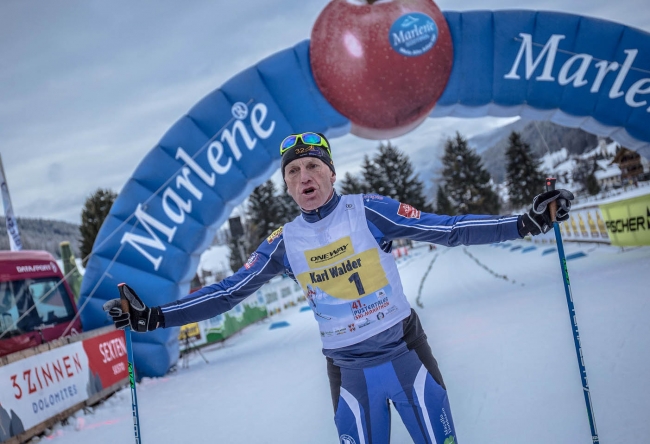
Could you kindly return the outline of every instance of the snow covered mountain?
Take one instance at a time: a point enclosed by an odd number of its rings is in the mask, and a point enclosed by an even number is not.
[[[568,154],[581,154],[598,146],[598,138],[594,135],[579,129],[565,127],[549,122],[541,122],[520,120],[509,125],[495,129],[493,135],[483,134],[469,140],[470,146],[474,147],[482,156],[485,167],[490,173],[496,183],[502,183],[505,177],[506,163],[505,153],[508,146],[508,137],[513,130],[519,132],[523,141],[529,144],[533,153],[540,157],[546,154],[553,153],[564,148]],[[502,137],[497,139],[498,135]]]
[[[508,144],[508,139],[512,131],[519,132],[523,141],[529,144],[533,152],[539,157],[565,149],[562,159],[573,154],[578,155],[598,147],[598,137],[578,129],[564,127],[550,122],[540,122],[523,119],[518,120],[468,138],[468,145],[481,155],[484,166],[491,175],[495,183],[500,184],[505,180],[506,160],[505,154]],[[440,141],[440,146],[433,148],[427,145],[407,152],[420,178],[424,183],[428,195],[433,196],[436,188],[435,183],[440,179],[442,167],[440,159],[444,151],[444,141]],[[549,173],[553,173],[554,169],[544,169]],[[558,157],[555,162],[559,161]]]

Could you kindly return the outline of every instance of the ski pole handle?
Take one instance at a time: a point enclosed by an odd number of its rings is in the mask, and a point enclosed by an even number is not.
[[[553,201],[549,203],[549,209],[550,217],[552,222],[556,222],[557,202]],[[547,178],[546,181],[546,191],[554,191],[555,189],[556,179],[554,178]]]
[[[125,313],[129,313],[129,307],[130,309],[129,303],[124,294],[123,295],[121,291],[120,293],[120,298],[122,307],[122,311]]]

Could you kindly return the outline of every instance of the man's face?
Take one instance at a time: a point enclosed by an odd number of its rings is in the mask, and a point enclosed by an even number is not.
[[[336,177],[327,165],[320,160],[312,157],[305,157],[294,160],[285,166],[285,181],[287,185],[288,192],[300,207],[305,210],[313,210],[323,205],[331,195]]]

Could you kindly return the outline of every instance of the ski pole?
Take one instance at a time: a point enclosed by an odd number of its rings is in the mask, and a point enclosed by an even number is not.
[[[128,365],[129,381],[130,385],[132,402],[132,410],[134,426],[135,442],[137,444],[141,444],[141,439],[136,389],[134,372],[132,344],[131,337],[131,330],[129,326],[124,329],[126,342]],[[129,313],[129,303],[125,294],[125,284],[120,284],[118,285],[123,312]]]
[[[559,224],[556,220],[557,202],[553,201],[549,205],[550,218],[553,223],[559,258],[562,272],[565,291],[572,328],[575,348],[582,381],[584,397],[591,431],[593,444],[599,444],[599,440],[596,427],[595,419],[593,413],[592,405],[586,370],[584,362],[574,304],[572,296],[568,271]],[[546,178],[546,190],[551,191],[555,190],[556,178]]]

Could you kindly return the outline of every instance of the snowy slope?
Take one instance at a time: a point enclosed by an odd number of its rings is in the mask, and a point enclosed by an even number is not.
[[[523,241],[504,246],[483,246],[416,250],[419,255],[399,264],[405,288],[414,306],[423,276],[431,265],[422,289],[418,311],[448,387],[452,409],[460,443],[591,443],[557,253],[542,255],[546,247],[526,252],[509,250],[514,246],[531,246]],[[181,368],[164,378],[145,380],[137,386],[144,443],[337,443],[325,366],[316,325],[310,313],[295,308],[248,328],[222,345],[212,345],[202,351],[210,364],[206,364],[198,354],[192,356],[189,368]],[[615,247],[566,244],[567,254],[582,250],[588,256],[568,262],[585,359],[601,443],[646,442],[650,432],[648,413],[650,409],[650,348],[649,247],[621,250]],[[89,414],[79,413],[68,425],[56,427],[46,442],[112,444],[133,441],[129,391],[123,390]],[[393,417],[393,443],[409,443],[409,438],[396,413]],[[269,330],[270,321],[289,321],[288,328]]]

